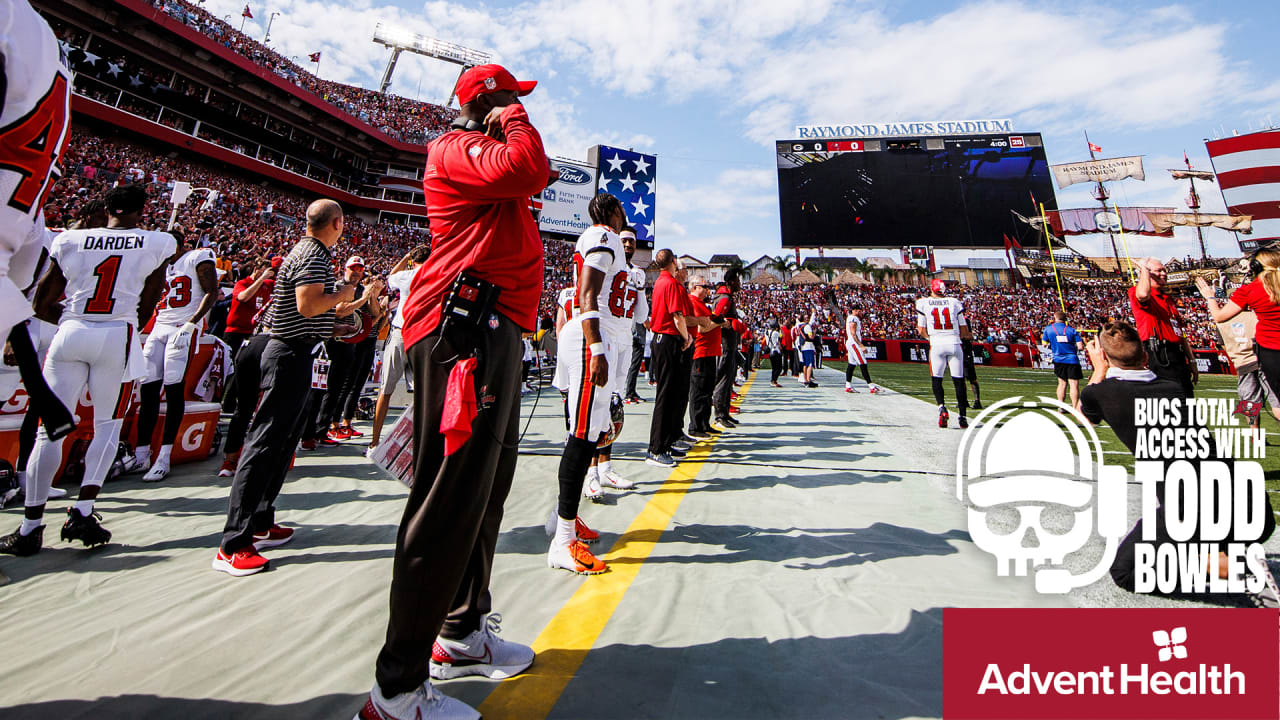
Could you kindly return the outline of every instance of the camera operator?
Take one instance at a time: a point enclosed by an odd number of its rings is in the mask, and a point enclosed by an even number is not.
[[[467,69],[456,83],[460,112],[452,131],[430,143],[423,186],[432,239],[432,255],[414,276],[403,312],[403,341],[414,378],[414,479],[397,538],[386,639],[376,662],[376,682],[359,716],[368,720],[390,717],[480,717],[462,702],[434,692],[429,681],[475,674],[498,679],[521,673],[534,659],[533,649],[496,637],[497,616],[484,617],[491,611],[489,584],[497,538],[517,459],[522,330],[534,330],[543,282],[543,246],[528,205],[530,197],[545,188],[552,176],[542,141],[517,97],[532,92],[535,82],[519,82],[503,67],[490,64]],[[468,283],[452,296],[449,290],[464,279]]]
[[[1149,367],[1158,377],[1180,383],[1187,397],[1192,397],[1199,377],[1190,343],[1180,330],[1184,322],[1173,299],[1163,291],[1168,277],[1163,263],[1154,257],[1148,257],[1136,263],[1139,273],[1139,282],[1128,293],[1137,331],[1147,353]]]

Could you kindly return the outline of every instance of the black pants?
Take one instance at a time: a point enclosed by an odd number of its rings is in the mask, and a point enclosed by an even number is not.
[[[231,488],[227,519],[220,548],[229,554],[244,548],[252,543],[254,533],[267,531],[274,523],[274,501],[280,492],[290,461],[297,447],[302,427],[298,420],[300,410],[310,389],[313,342],[286,341],[272,337],[262,354],[262,383],[266,388],[250,426]]]
[[[235,375],[236,371],[234,365],[235,359],[241,346],[254,335],[243,333],[235,333],[227,332],[222,339],[229,345],[233,368],[231,376],[227,380],[223,396],[223,412],[231,413],[235,411],[238,399],[235,387]]]
[[[651,347],[651,370],[656,383],[656,395],[651,424],[649,452],[655,454],[663,453],[670,449],[671,442],[683,432],[681,422],[688,399],[688,387],[691,372],[683,367],[682,341],[679,335],[655,334]]]
[[[642,324],[635,324],[632,339],[632,353],[627,376],[625,398],[637,396],[636,384],[643,357],[644,348],[647,332]]]
[[[713,396],[713,407],[716,419],[727,418],[730,414],[730,402],[738,365],[738,348],[739,342],[737,333],[722,328],[722,341],[721,345],[722,353],[718,361],[715,386]]]
[[[337,414],[332,422],[343,420],[349,423],[354,418],[362,391],[371,373],[374,350],[374,344],[366,341],[353,346],[351,363],[338,399]]]
[[[471,348],[458,348],[432,334],[407,349],[415,381],[414,406],[414,481],[398,531],[390,594],[390,614],[385,643],[377,658],[376,680],[387,697],[410,691],[427,682],[430,650],[438,635],[457,640],[478,629],[482,616],[491,610],[489,582],[505,502],[516,466],[520,406],[519,377],[523,353],[519,327],[500,314],[498,327],[477,336],[482,361],[475,377],[475,390],[494,399],[490,405],[479,410],[469,442],[446,458],[440,426],[449,375],[459,353],[468,354]]]
[[[694,358],[692,367],[689,393],[688,412],[689,420],[688,427],[690,431],[707,431],[710,427],[712,407],[711,397],[715,387],[717,358],[713,356]]]
[[[235,409],[230,421],[223,451],[229,454],[241,451],[249,425],[258,403],[262,375],[261,360],[270,339],[270,335],[257,335],[242,344],[235,357],[235,377],[241,378],[233,387],[235,393],[234,397],[228,394],[228,398],[232,401]]]
[[[1152,339],[1144,342],[1148,357],[1149,368],[1160,378],[1179,383],[1183,388],[1188,399],[1194,396],[1194,385],[1191,379],[1191,372],[1186,353],[1182,345]]]
[[[775,350],[770,355],[769,359],[771,367],[771,383],[776,384],[783,371],[783,367],[784,363],[783,358],[783,353]]]

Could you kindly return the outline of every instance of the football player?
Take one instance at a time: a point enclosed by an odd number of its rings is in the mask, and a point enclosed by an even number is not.
[[[875,394],[881,392],[881,388],[871,381],[868,363],[865,356],[865,348],[863,338],[863,324],[861,318],[864,311],[860,308],[852,308],[845,317],[846,346],[848,362],[846,370],[845,393],[857,393],[852,384],[853,375],[855,368],[860,368],[862,377],[868,385],[870,393]]]
[[[185,379],[187,368],[197,350],[204,319],[217,298],[216,258],[209,248],[185,248],[181,231],[175,229],[180,255],[166,270],[164,295],[157,309],[153,326],[142,350],[147,370],[141,389],[141,405],[138,417],[137,446],[132,463],[125,466],[126,473],[146,467],[151,458],[151,443],[159,412],[161,391],[164,390],[166,411],[161,445],[154,462],[142,479],[146,482],[159,482],[169,475],[171,454],[185,410]]]
[[[142,185],[126,185],[111,189],[104,197],[110,217],[107,228],[63,231],[54,241],[50,253],[50,267],[36,288],[35,311],[38,317],[58,325],[44,365],[44,376],[55,394],[66,404],[73,404],[87,386],[93,405],[94,434],[84,459],[85,466],[79,497],[61,531],[62,540],[80,540],[87,546],[107,543],[112,535],[99,522],[93,504],[115,457],[124,413],[130,403],[134,380],[144,374],[137,329],[150,317],[163,291],[166,265],[178,247],[169,233],[137,229],[148,199]],[[62,456],[62,441],[38,436],[27,476],[24,520],[17,531],[0,539],[0,552],[29,556],[41,550],[44,507]]]
[[[547,555],[548,566],[582,574],[595,574],[606,571],[606,564],[591,553],[582,537],[594,535],[578,518],[578,503],[589,468],[597,454],[599,443],[613,427],[610,404],[620,342],[630,343],[631,321],[627,314],[628,274],[624,248],[617,234],[625,225],[625,213],[618,199],[603,192],[592,199],[587,210],[594,224],[579,236],[574,256],[577,292],[571,303],[572,316],[567,318],[558,341],[558,366],[564,366],[570,430],[559,467],[559,493],[554,532]]]
[[[953,381],[959,414],[959,425],[961,429],[969,427],[966,416],[967,398],[964,376],[963,352],[961,344],[962,338],[970,338],[963,305],[958,299],[945,296],[946,284],[941,278],[935,278],[931,283],[929,296],[916,300],[917,332],[929,341],[929,356],[933,393],[939,408],[939,427],[948,427],[949,414],[945,403],[942,378],[945,372],[949,372]]]

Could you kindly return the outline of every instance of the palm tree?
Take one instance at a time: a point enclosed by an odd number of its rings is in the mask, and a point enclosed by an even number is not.
[[[728,277],[730,273],[737,275],[740,281],[750,280],[744,277],[746,266],[741,257],[735,255],[727,264],[724,277]]]
[[[881,266],[874,266],[870,272],[875,283],[878,284],[883,284],[884,279],[891,273],[891,269]]]
[[[771,261],[766,264],[766,268],[772,270],[776,270],[779,274],[781,280],[786,281],[797,268],[795,261],[792,257],[785,255],[780,255],[773,257]]]

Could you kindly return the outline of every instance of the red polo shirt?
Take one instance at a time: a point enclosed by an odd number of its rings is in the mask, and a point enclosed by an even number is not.
[[[1245,310],[1252,310],[1257,318],[1255,337],[1257,344],[1267,349],[1280,351],[1280,307],[1271,300],[1260,280],[1255,280],[1236,289],[1230,297],[1230,301]]]
[[[677,280],[665,269],[660,274],[655,283],[650,312],[650,327],[655,334],[679,335],[673,316],[677,313],[684,315],[692,314],[688,295]]]
[[[693,358],[718,357],[722,354],[721,345],[721,328],[717,327],[711,330],[695,332],[695,338]],[[693,317],[710,317],[711,313],[703,302],[690,294],[689,299]]]
[[[265,306],[272,296],[274,280],[270,279],[264,281],[257,292],[247,301],[242,302],[238,299],[238,295],[249,288],[254,282],[253,277],[246,277],[237,282],[232,291],[232,300],[228,313],[226,325],[227,332],[242,334],[251,334],[253,330],[253,320],[257,313]]]
[[[497,141],[481,132],[453,131],[442,136],[429,145],[424,182],[425,201],[432,239],[432,253],[420,271],[414,275],[404,309],[402,335],[406,349],[433,332],[439,324],[443,297],[463,270],[500,288],[496,309],[524,330],[534,330],[543,282],[543,249],[536,225],[528,208],[530,197],[544,189],[549,177],[549,165],[539,133],[531,124],[523,105],[513,104],[505,107],[499,119],[506,142]]]
[[[1153,287],[1150,296],[1146,302],[1141,302],[1137,299],[1136,287],[1129,287],[1128,295],[1137,331],[1141,340],[1145,341],[1153,337],[1173,343],[1181,343],[1182,337],[1174,323],[1180,323],[1181,319],[1173,300],[1157,288]]]

